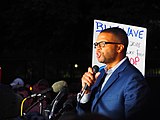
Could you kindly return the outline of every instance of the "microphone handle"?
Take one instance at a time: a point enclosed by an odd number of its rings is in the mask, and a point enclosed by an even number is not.
[[[86,84],[85,83],[84,90],[84,91],[88,89],[88,85]]]
[[[82,98],[84,94],[88,87],[88,85],[86,83],[84,89],[81,94],[81,98],[80,99]]]
[[[89,85],[85,84],[84,88],[81,94],[81,96],[82,98],[85,92],[88,88],[88,86]],[[95,76],[96,72],[95,73],[94,71],[93,76]]]
[[[88,88],[88,86],[89,85],[85,84],[84,88],[80,95],[79,100],[80,101],[83,96],[85,92]],[[92,67],[93,71],[93,76],[95,76],[95,74],[99,71],[99,67],[96,65],[95,65]]]
[[[28,112],[35,106],[46,98],[46,95],[41,96],[35,103],[34,103],[29,107],[26,109],[26,114]]]
[[[55,100],[52,106],[51,112],[50,112],[49,116],[49,120],[53,118],[54,118],[54,114],[55,108],[58,102],[59,101]]]

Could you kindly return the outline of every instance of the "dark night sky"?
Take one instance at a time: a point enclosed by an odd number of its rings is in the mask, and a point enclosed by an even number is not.
[[[151,1],[141,0],[102,0],[98,1],[92,0],[61,0],[57,1],[51,0],[4,0],[0,5],[0,20],[1,18],[0,27],[1,31],[0,42],[0,47],[1,65],[4,72],[4,79],[11,80],[18,70],[19,71],[26,74],[26,69],[31,65],[35,72],[33,76],[37,76],[33,79],[37,80],[43,77],[50,79],[58,78],[57,79],[63,78],[62,74],[69,69],[70,73],[73,71],[72,64],[77,63],[81,65],[81,71],[86,70],[89,65],[91,65],[92,44],[93,30],[93,20],[96,19],[107,21],[120,23],[143,27],[147,28],[146,68],[152,68],[160,66],[160,65],[157,65],[159,59],[157,59],[160,51],[160,46],[159,42],[160,36],[159,34],[160,30],[160,4],[153,0]],[[61,71],[62,68],[65,71]]]

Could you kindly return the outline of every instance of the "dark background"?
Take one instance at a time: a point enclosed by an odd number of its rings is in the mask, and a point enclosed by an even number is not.
[[[76,92],[80,90],[80,79],[83,73],[87,70],[88,66],[91,66],[92,56],[93,23],[94,19],[120,23],[147,28],[146,65],[146,77],[151,87],[156,101],[159,102],[159,89],[160,67],[159,61],[160,43],[160,2],[153,0],[151,1],[145,0],[80,0],[2,0],[0,4],[0,28],[1,32],[0,39],[0,64],[2,72],[1,81],[2,83],[9,84],[12,80],[18,76],[22,77],[25,83],[33,84],[43,78],[48,80],[51,85],[55,82],[61,80],[66,80],[71,87],[71,91]],[[74,64],[78,64],[79,68],[75,68]]]

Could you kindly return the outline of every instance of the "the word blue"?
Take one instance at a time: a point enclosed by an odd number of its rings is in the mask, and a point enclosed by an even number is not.
[[[128,36],[139,38],[139,39],[143,39],[144,35],[144,30],[142,30],[136,29],[138,30],[133,29],[130,27],[128,27],[127,30],[125,30]],[[100,22],[96,22],[96,32],[99,32],[105,29],[113,27],[113,26],[108,26],[107,25]],[[121,27],[119,26],[114,26],[115,27]],[[123,27],[122,29],[124,29]]]

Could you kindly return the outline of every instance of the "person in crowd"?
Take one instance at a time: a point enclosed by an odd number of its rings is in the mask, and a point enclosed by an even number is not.
[[[101,63],[104,63],[105,65],[100,67],[99,71],[95,74],[90,66],[87,72],[84,73],[81,79],[82,83],[82,92],[79,93],[77,97],[78,103],[76,108],[78,114],[82,114],[86,112],[99,113],[104,115],[108,117],[113,120],[134,120],[143,118],[147,117],[148,107],[150,96],[150,88],[145,78],[139,70],[135,66],[130,63],[129,59],[126,55],[128,44],[128,37],[125,31],[118,27],[111,27],[113,28],[108,28],[101,31],[96,40],[94,44],[95,51],[97,60]],[[84,96],[80,94],[84,92]],[[84,89],[87,84],[87,89]]]
[[[15,93],[15,92],[9,85],[5,84],[0,84],[0,98],[1,96],[0,103],[0,120],[18,120],[20,113],[20,108],[22,97]]]
[[[14,79],[10,84],[10,85],[12,88],[13,89],[17,89],[21,87],[24,87],[24,82],[22,78],[18,77]]]

